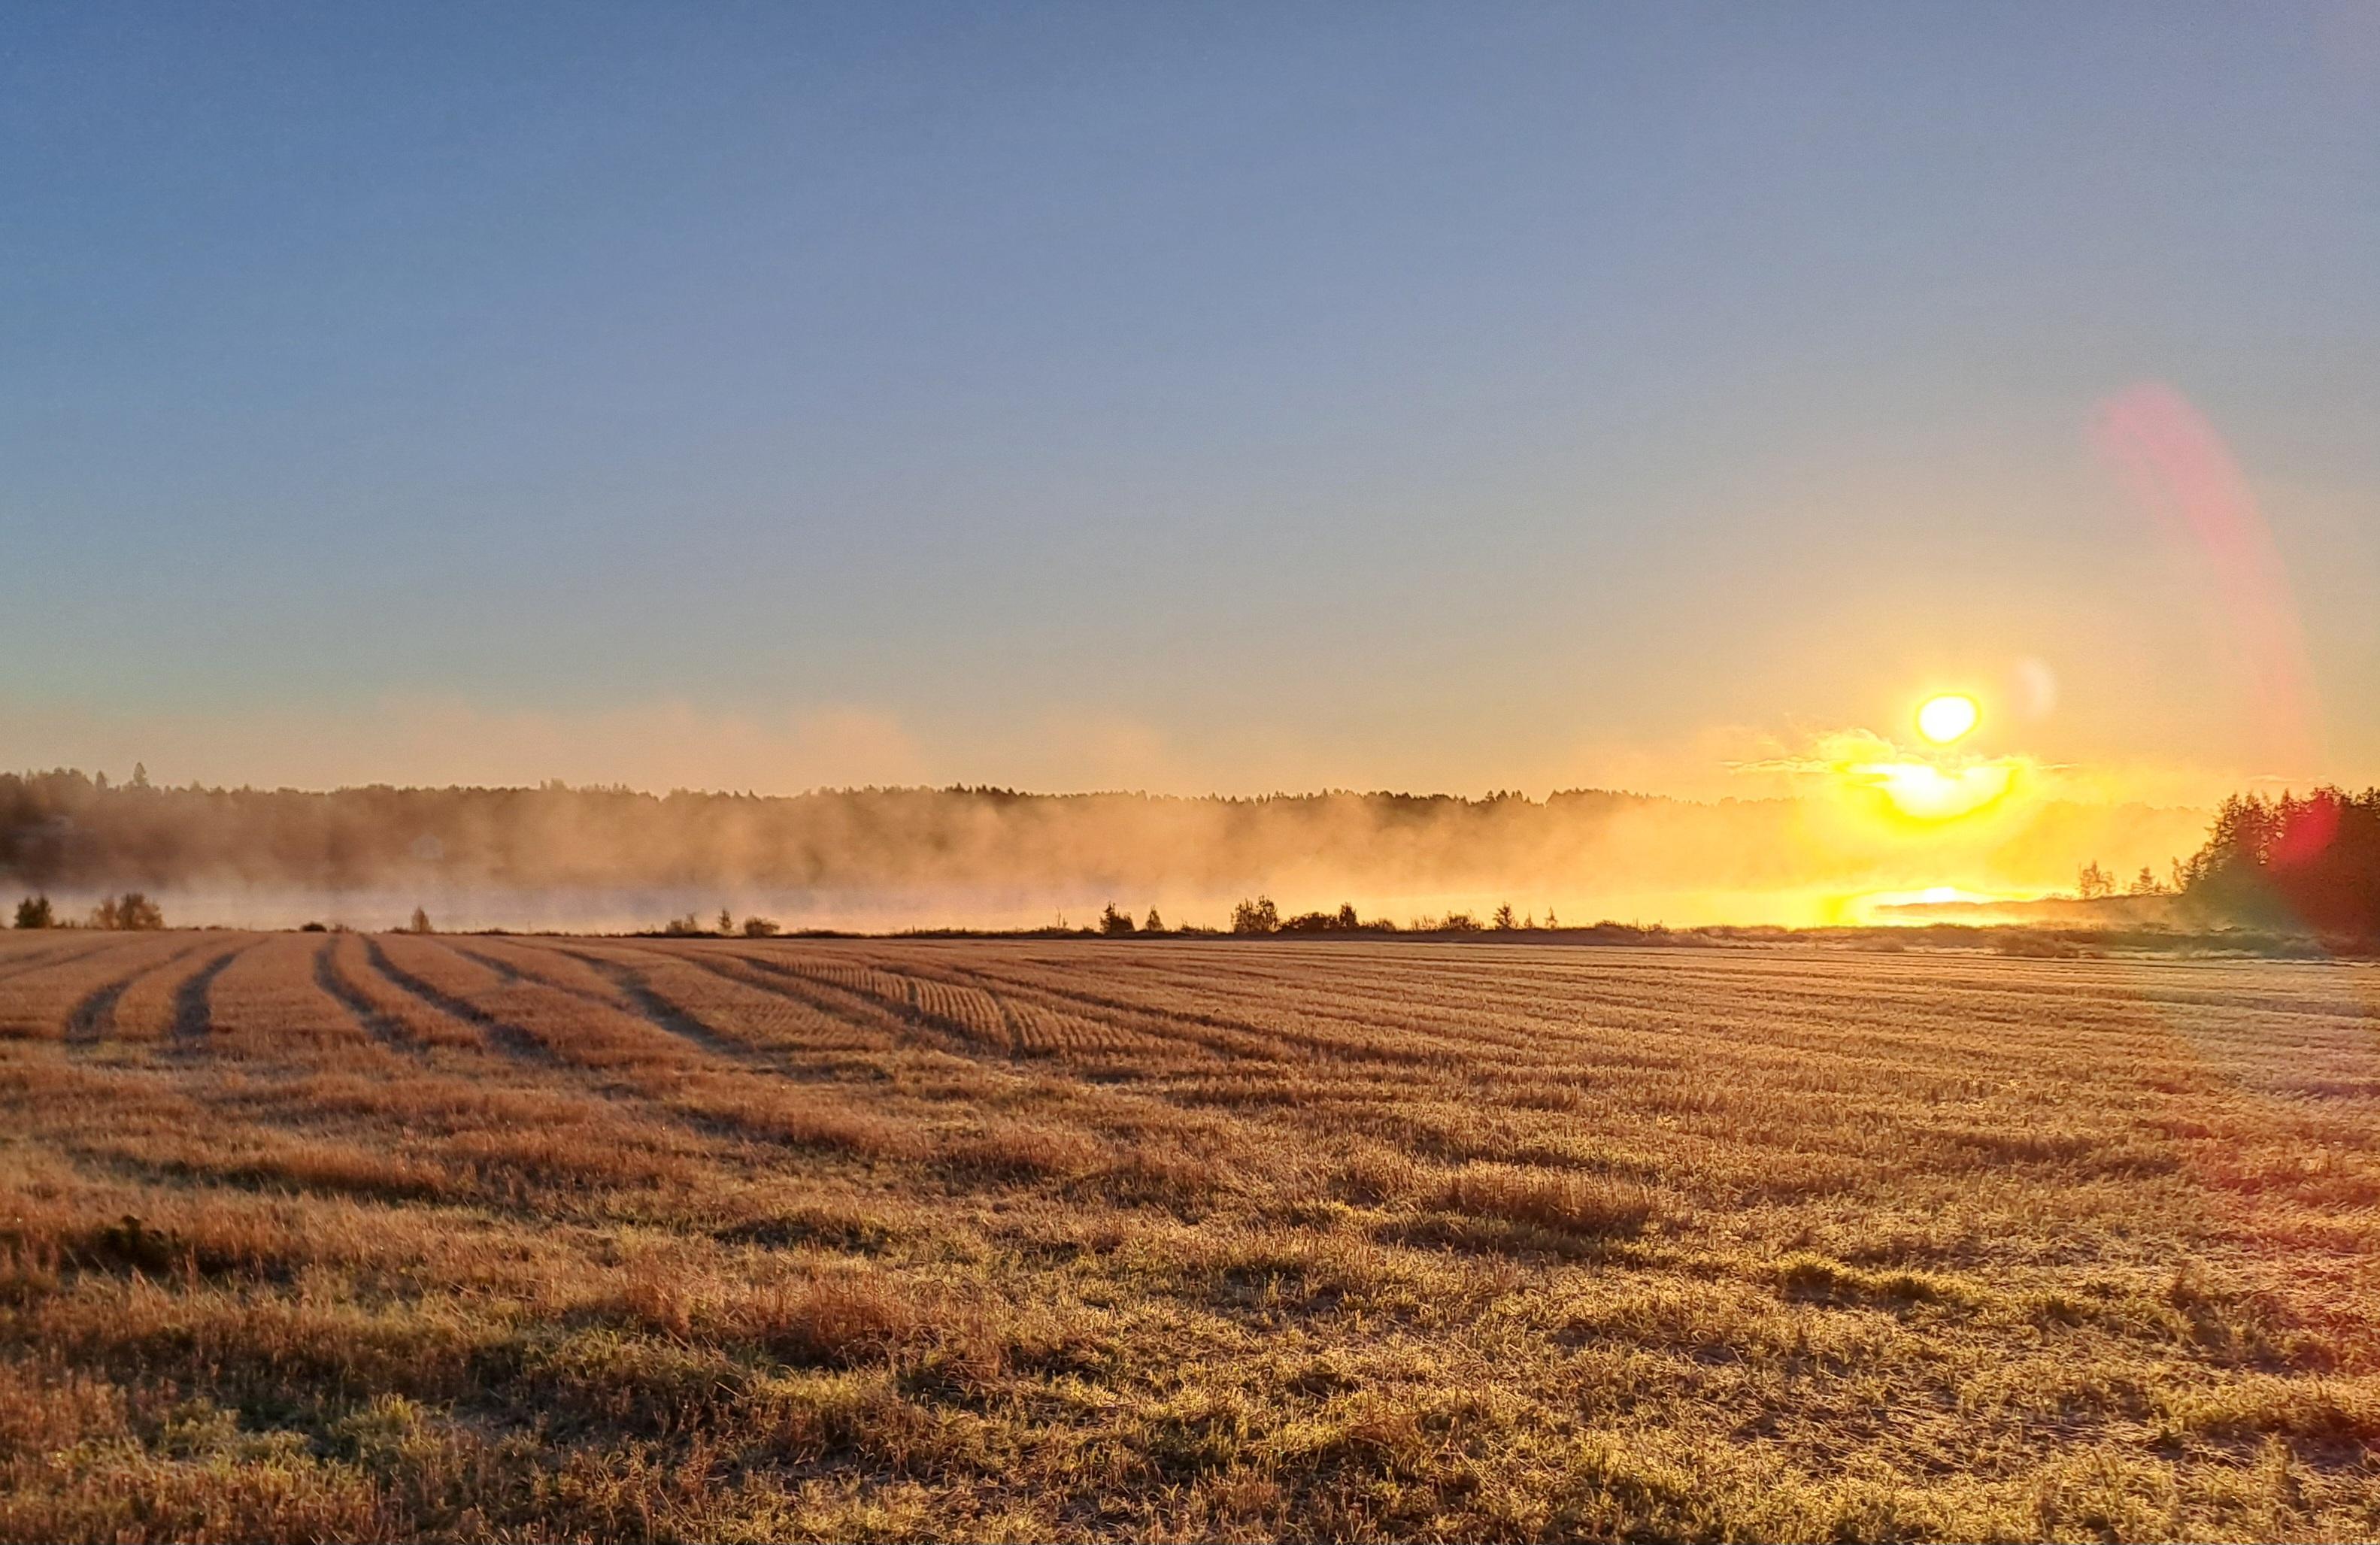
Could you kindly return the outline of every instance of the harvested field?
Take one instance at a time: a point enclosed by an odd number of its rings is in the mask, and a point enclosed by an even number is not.
[[[0,1538],[2295,1538],[2380,1535],[2380,971],[2361,965],[1395,943],[656,940],[184,934],[0,937]]]

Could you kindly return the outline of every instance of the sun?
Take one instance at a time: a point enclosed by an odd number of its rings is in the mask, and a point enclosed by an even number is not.
[[[1980,718],[1978,706],[1973,698],[1961,694],[1945,694],[1929,698],[1917,709],[1916,721],[1921,733],[1931,742],[1946,745],[1960,740],[1974,729]]]

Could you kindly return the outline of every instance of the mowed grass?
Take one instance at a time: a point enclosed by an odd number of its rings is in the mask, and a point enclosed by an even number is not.
[[[1656,950],[1377,943],[630,941],[211,934],[0,938],[0,1535],[12,1539],[700,1538],[2367,1538],[2380,1533],[2380,974],[2367,966],[1859,954],[1805,948]]]

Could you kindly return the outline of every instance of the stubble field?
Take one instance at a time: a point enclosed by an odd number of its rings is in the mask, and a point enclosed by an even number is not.
[[[171,933],[9,935],[0,952],[0,1538],[154,1538],[2369,1537],[2380,1532],[2380,973],[2362,965],[2022,960],[1947,954],[1207,941],[673,941]]]

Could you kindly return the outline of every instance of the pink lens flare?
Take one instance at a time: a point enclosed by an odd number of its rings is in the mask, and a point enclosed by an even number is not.
[[[2300,867],[2314,862],[2328,849],[2337,837],[2343,818],[2338,799],[2329,791],[2318,791],[2303,802],[2285,805],[2279,831],[2273,845],[2271,863],[2277,867]]]
[[[2318,710],[2304,634],[2283,560],[2238,463],[2218,433],[2188,400],[2168,384],[2146,381],[2101,404],[2091,434],[2096,449],[2119,468],[2134,501],[2163,534],[2192,549],[2210,570],[2220,610],[2210,619],[2239,672],[2240,688],[2252,704],[2259,754],[2265,766],[2286,773],[2305,774],[2315,757]]]

